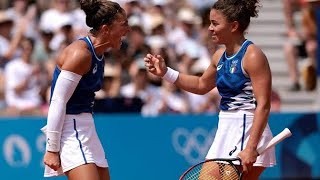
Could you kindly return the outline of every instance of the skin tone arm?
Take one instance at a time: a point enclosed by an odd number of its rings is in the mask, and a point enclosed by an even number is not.
[[[254,45],[248,47],[243,64],[245,70],[248,74],[251,79],[253,88],[253,92],[255,96],[257,102],[257,106],[254,114],[254,118],[252,127],[250,133],[250,137],[247,144],[246,148],[241,152],[237,155],[241,158],[243,164],[243,168],[244,172],[248,172],[250,170],[258,155],[256,150],[262,134],[264,130],[267,123],[270,110],[271,88],[272,81],[270,68],[266,57],[262,51]]]
[[[293,8],[294,2],[293,4],[292,0],[283,0],[283,4],[285,19],[285,23],[286,23],[288,36],[291,37],[297,36],[297,31],[296,33],[295,27],[293,15]]]
[[[207,93],[215,87],[216,71],[216,65],[218,62],[224,50],[220,49],[213,55],[212,61],[210,65],[206,70],[201,77],[179,73],[179,76],[175,83],[176,86],[186,91],[191,92],[197,94],[205,94]],[[148,68],[151,73],[158,76],[163,77],[164,75],[167,71],[167,67],[162,57],[158,55],[156,56],[150,55],[152,54],[146,54],[148,55],[144,58],[146,67]]]
[[[72,44],[66,48],[58,58],[58,60],[57,64],[60,68],[60,69],[72,72],[77,74],[82,75],[89,71],[91,66],[91,55],[89,51],[86,47],[86,46],[85,42],[78,41],[73,44]],[[60,161],[59,152],[51,152],[47,151],[45,154],[44,159],[44,163],[54,170],[59,170],[57,169],[61,167]]]

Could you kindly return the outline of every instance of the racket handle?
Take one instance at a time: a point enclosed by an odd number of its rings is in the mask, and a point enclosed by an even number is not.
[[[269,149],[269,148],[274,147],[274,146],[288,137],[290,137],[292,135],[291,131],[287,128],[284,129],[284,130],[271,139],[271,141],[265,145],[258,148],[257,151],[259,154],[259,155],[263,153]]]

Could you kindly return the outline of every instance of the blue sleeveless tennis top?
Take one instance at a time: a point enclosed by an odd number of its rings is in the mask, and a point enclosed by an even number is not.
[[[220,110],[248,110],[256,108],[256,100],[253,94],[252,84],[250,79],[244,70],[242,64],[243,58],[249,45],[254,44],[250,41],[246,40],[242,45],[238,52],[234,55],[228,58],[225,51],[217,64],[217,78],[216,82],[219,93],[221,95]]]
[[[92,55],[91,58],[91,67],[89,71],[85,74],[82,77],[73,94],[67,104],[66,109],[66,114],[92,113],[93,111],[94,100],[95,92],[101,89],[103,83],[104,65],[105,64],[104,57],[98,57],[95,53],[94,48],[91,41],[88,36],[79,39],[85,41]],[[52,96],[55,86],[58,77],[61,71],[58,66],[56,66],[53,75],[52,83],[51,88],[51,96]]]

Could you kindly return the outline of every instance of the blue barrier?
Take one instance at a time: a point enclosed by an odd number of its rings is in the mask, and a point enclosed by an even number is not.
[[[202,160],[206,154],[215,134],[218,117],[215,115],[190,115],[186,116],[176,115],[167,115],[150,118],[144,118],[138,115],[95,115],[96,127],[100,138],[105,149],[110,169],[112,180],[177,180],[183,171],[193,164]],[[276,146],[277,166],[268,169],[262,174],[262,179],[299,178],[311,179],[312,178],[320,178],[320,165],[316,163],[320,161],[320,143],[318,143],[320,136],[320,121],[319,114],[272,114],[269,123],[274,134],[276,134],[286,127],[289,127],[293,133],[293,136]],[[42,159],[45,148],[45,137],[39,130],[45,123],[45,118],[37,117],[25,117],[21,118],[0,118],[0,145],[1,149],[0,153],[0,179],[6,180],[8,179],[13,180],[26,179],[39,180],[43,179],[43,168]],[[65,177],[51,178],[57,180],[67,179]]]

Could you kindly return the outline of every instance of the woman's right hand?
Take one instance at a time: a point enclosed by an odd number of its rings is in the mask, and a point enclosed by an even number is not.
[[[44,164],[51,168],[52,169],[56,171],[61,167],[60,158],[59,152],[52,152],[46,151],[45,155],[44,156]]]
[[[163,58],[159,55],[154,56],[150,54],[147,54],[145,58],[144,59],[146,68],[147,66],[148,71],[157,76],[163,77],[167,71],[167,67]]]

